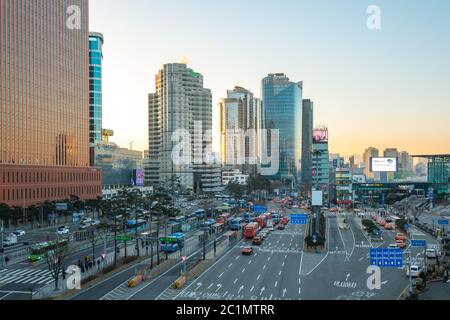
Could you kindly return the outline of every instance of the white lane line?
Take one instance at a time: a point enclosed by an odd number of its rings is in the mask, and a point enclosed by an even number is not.
[[[208,287],[209,290],[214,284],[215,283],[211,283]]]
[[[235,260],[238,260],[239,258],[239,256],[237,256]]]
[[[278,283],[278,281],[275,282],[275,287],[277,287]]]
[[[281,276],[282,272],[281,270],[280,270],[278,275]]]
[[[222,272],[219,276],[218,278],[221,278],[223,276],[224,272]]]
[[[269,256],[267,260],[268,261],[270,261],[271,257]]]
[[[228,268],[232,268],[231,267],[233,264],[234,263],[230,263],[228,267]]]
[[[254,289],[254,286],[252,286],[250,290],[251,293]]]
[[[300,263],[299,272],[299,277],[301,275],[302,265],[303,258],[304,252],[302,251]]]
[[[251,261],[250,259],[248,264],[250,265],[252,263],[252,259]]]
[[[265,270],[266,266],[265,264],[263,267],[263,270]]]
[[[246,269],[247,268],[243,268],[242,271],[242,273],[244,273]]]
[[[329,222],[327,222],[327,244],[328,242],[327,248],[327,252],[323,259],[309,272],[305,275],[308,276],[319,266],[319,265],[323,263],[324,260],[328,257],[329,253],[329,246],[330,236],[329,238],[330,231]]]
[[[236,278],[233,283],[236,284],[238,282],[238,278]]]
[[[259,274],[257,278],[257,281],[260,279],[261,275]]]

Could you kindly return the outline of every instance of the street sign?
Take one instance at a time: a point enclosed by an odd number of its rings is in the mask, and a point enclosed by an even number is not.
[[[426,240],[411,240],[411,246],[414,247],[426,247],[427,245]]]
[[[438,224],[441,225],[448,225],[449,223],[449,221],[447,220],[438,220]]]
[[[291,214],[290,216],[290,220],[291,224],[296,225],[303,225],[307,224],[307,216],[303,214]]]
[[[403,252],[401,248],[371,248],[370,251],[370,264],[374,266],[383,267],[394,267],[398,268],[403,266]]]
[[[115,239],[118,241],[131,241],[132,239],[132,237],[131,236],[119,235],[118,237],[117,235]]]

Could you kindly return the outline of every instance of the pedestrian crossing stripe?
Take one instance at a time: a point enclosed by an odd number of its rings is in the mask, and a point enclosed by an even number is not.
[[[51,274],[50,270],[42,269],[0,269],[0,283],[5,284],[49,284],[54,280]]]

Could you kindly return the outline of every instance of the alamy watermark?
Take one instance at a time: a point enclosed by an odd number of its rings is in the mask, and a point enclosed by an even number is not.
[[[380,290],[381,288],[381,271],[380,267],[372,265],[368,267],[366,272],[370,275],[368,278],[366,283],[369,290],[373,290],[375,289]]]
[[[379,6],[375,5],[370,5],[367,9],[366,11],[369,16],[367,19],[366,24],[368,29],[371,30],[380,30],[381,28],[381,10]]]
[[[67,6],[66,15],[67,13],[66,23],[66,27],[71,30],[80,30],[81,28],[81,19],[82,17],[81,12],[81,8],[77,5],[72,5],[68,7]]]
[[[67,276],[66,282],[66,286],[68,290],[80,290],[81,288],[81,270],[78,266],[74,265],[70,265],[65,271]]]

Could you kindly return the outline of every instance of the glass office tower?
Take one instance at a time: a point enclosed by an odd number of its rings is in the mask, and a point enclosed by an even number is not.
[[[286,180],[297,181],[297,176],[300,170],[302,137],[302,97],[303,86],[302,82],[295,83],[290,81],[288,77],[282,73],[270,74],[262,80],[262,96],[266,120],[266,127],[268,130],[273,129],[279,129],[279,153],[280,167],[278,173],[270,178]]]
[[[102,61],[103,57],[102,48],[105,39],[101,33],[91,32],[89,35],[89,140],[92,147],[95,141],[101,141],[102,137]]]

